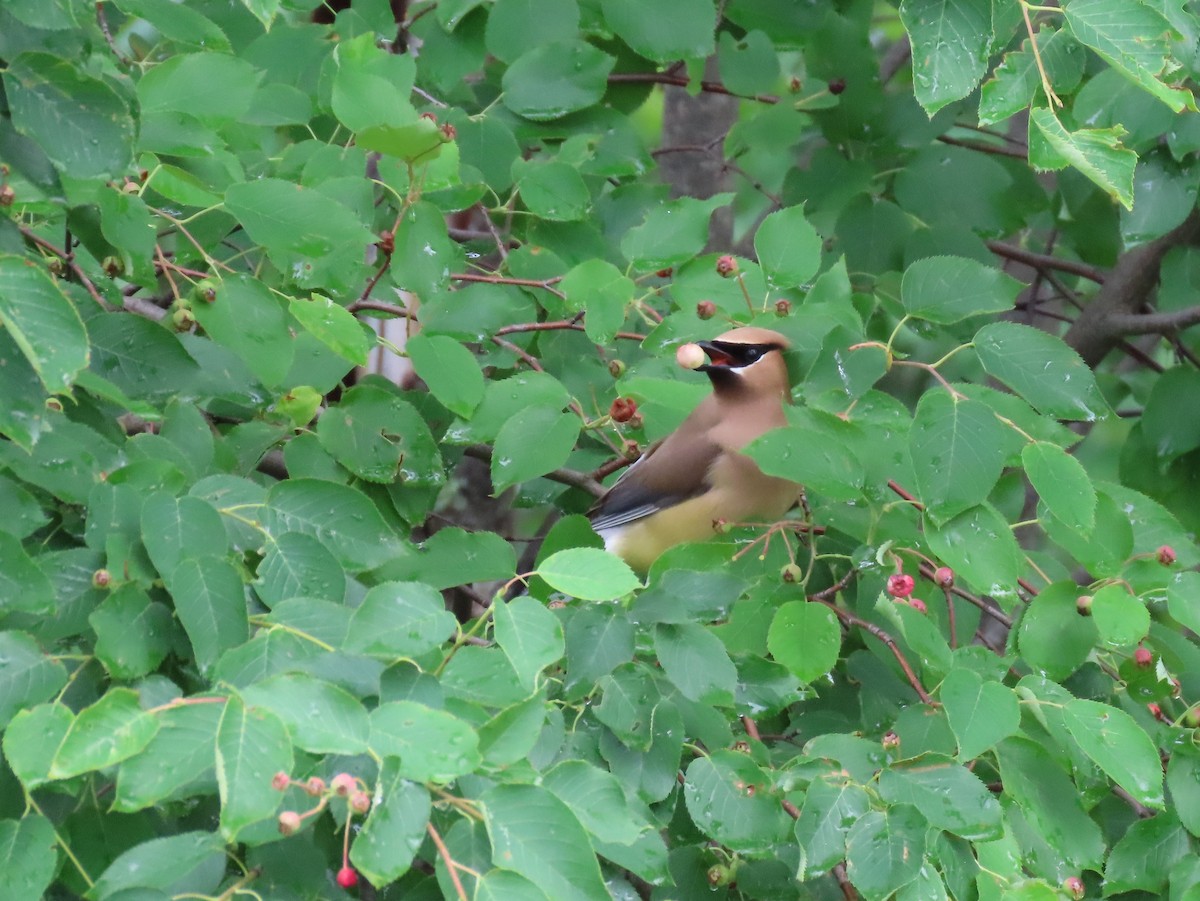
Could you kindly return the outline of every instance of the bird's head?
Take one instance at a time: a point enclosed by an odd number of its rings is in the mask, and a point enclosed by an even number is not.
[[[740,327],[724,333],[709,341],[697,342],[709,360],[697,368],[707,374],[718,394],[753,392],[765,396],[790,396],[790,385],[783,353],[789,346],[787,339],[775,331],[757,327]]]

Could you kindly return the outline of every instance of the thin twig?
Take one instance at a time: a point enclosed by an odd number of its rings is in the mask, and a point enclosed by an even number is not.
[[[68,267],[70,271],[79,281],[94,301],[106,310],[110,311],[114,309],[100,294],[94,284],[79,265],[75,261],[73,255],[34,233],[26,227],[18,224],[18,229],[25,238],[63,261]]]
[[[581,324],[572,320],[557,320],[556,321],[525,323],[509,325],[496,330],[495,335],[500,336],[511,334],[544,331],[567,330],[584,331],[585,327]],[[644,341],[647,336],[631,332],[617,332],[614,337],[625,340]]]
[[[427,831],[436,847],[446,866],[447,871],[454,885],[460,901],[468,901],[468,896],[458,875],[457,865],[440,835],[430,822],[427,822]]]
[[[885,644],[895,657],[905,674],[906,678],[923,703],[936,706],[937,704],[923,687],[915,672],[893,637],[882,628],[828,601],[817,599],[815,603],[821,603],[832,611],[845,625],[857,627],[866,631]]]
[[[457,273],[450,276],[451,280],[495,284],[503,284],[537,288],[543,289],[565,300],[565,294],[551,286],[561,281],[562,277],[558,276],[543,280],[525,279],[494,275],[488,275],[476,273]]]
[[[859,897],[857,892],[848,879],[844,863],[837,863],[832,870],[834,876],[838,883],[843,895],[844,901],[858,901]]]
[[[998,255],[1036,268],[1057,270],[1077,275],[1102,285],[1106,277],[1098,268],[1085,263],[1064,259],[1031,251],[999,241],[991,240],[985,242],[989,250]]]
[[[605,489],[586,474],[571,469],[561,468],[544,474],[544,478],[582,490],[597,498],[605,494]],[[490,463],[494,454],[493,449],[487,445],[478,444],[467,446],[464,450],[464,455],[481,461]]]
[[[628,83],[661,84],[687,88],[691,83],[691,79],[686,76],[673,75],[666,72],[647,72],[645,73],[613,73],[608,76],[608,83],[613,84]],[[702,91],[706,93],[714,93],[746,99],[768,104],[778,104],[779,96],[761,94],[749,95],[733,92],[718,82],[703,80],[699,83]]]
[[[1024,161],[1027,160],[1027,152],[1007,146],[992,144],[980,141],[976,141],[954,138],[944,134],[938,136],[937,140],[945,144],[970,149],[989,154],[1000,155]]]

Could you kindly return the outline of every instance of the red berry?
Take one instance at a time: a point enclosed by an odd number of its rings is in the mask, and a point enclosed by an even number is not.
[[[887,584],[887,592],[894,597],[901,598],[909,597],[915,588],[915,581],[910,575],[899,573],[889,577]]]
[[[920,613],[925,614],[927,613],[927,607],[924,601],[918,598],[914,597],[908,600],[908,605]]]
[[[1152,702],[1147,704],[1147,710],[1155,719],[1166,723],[1166,718],[1159,704],[1154,702]]]
[[[284,811],[279,814],[278,821],[278,828],[280,833],[285,836],[289,836],[294,834],[300,829],[301,823],[301,817],[296,811]]]
[[[710,300],[702,300],[696,304],[696,313],[698,318],[705,320],[712,318],[716,312],[716,304]]]
[[[785,299],[781,299],[775,302],[775,312],[778,317],[785,317],[789,315],[791,310],[791,302]]]
[[[1163,545],[1158,548],[1156,552],[1156,557],[1159,563],[1165,566],[1170,566],[1176,562],[1176,554],[1173,548],[1168,545]]]
[[[344,866],[338,872],[336,878],[338,885],[344,888],[352,888],[358,883],[358,874],[352,867]]]
[[[944,588],[948,588],[954,585],[954,573],[952,569],[945,566],[937,568],[934,573],[934,579],[935,583]]]
[[[449,142],[455,140],[457,136],[457,131],[455,126],[449,123],[446,123],[440,126],[440,131],[444,142]]]
[[[665,267],[667,268],[660,269],[656,271],[655,275],[660,278],[669,278],[673,273],[673,267]]]
[[[834,78],[829,81],[827,86],[830,94],[837,96],[844,92],[846,88],[846,82],[844,78]]]
[[[359,790],[352,793],[349,800],[350,807],[357,813],[364,814],[370,809],[371,803],[370,797],[365,791]]]
[[[291,781],[289,776],[286,772],[278,771],[272,778],[271,784],[274,789],[280,791],[286,790],[289,786]]]
[[[1077,901],[1081,901],[1085,896],[1085,887],[1083,882],[1078,876],[1073,876],[1066,878],[1063,882],[1063,887],[1070,896]]]
[[[1143,647],[1138,647],[1133,654],[1135,664],[1139,667],[1143,668],[1148,667],[1153,663],[1153,655],[1149,650]]]
[[[611,403],[609,414],[613,421],[620,423],[627,423],[631,421],[637,412],[637,402],[631,398],[625,397],[618,397]]]
[[[331,783],[334,793],[340,797],[348,797],[357,787],[356,780],[348,773],[343,772],[336,774]]]
[[[722,277],[728,278],[738,272],[738,264],[736,258],[731,255],[723,255],[718,258],[716,262],[716,271]]]
[[[429,120],[436,123],[438,120],[436,114],[430,111],[425,111],[420,114],[420,118]]]

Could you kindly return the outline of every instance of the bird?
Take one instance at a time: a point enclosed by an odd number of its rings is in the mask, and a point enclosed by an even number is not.
[[[797,502],[802,486],[788,480],[765,475],[742,450],[754,439],[775,428],[786,425],[785,405],[791,402],[789,379],[783,354],[790,344],[779,332],[757,327],[738,327],[710,341],[699,341],[695,361],[686,361],[681,347],[680,364],[706,373],[713,389],[674,432],[652,445],[587,512],[593,528],[604,540],[606,549],[620,557],[634,569],[644,574],[661,554],[677,544],[702,541],[715,535],[718,524],[779,519]]]

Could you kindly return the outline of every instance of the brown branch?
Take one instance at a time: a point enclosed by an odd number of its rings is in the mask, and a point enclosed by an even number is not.
[[[104,0],[98,0],[95,4],[96,20],[108,47],[113,54],[122,65],[129,65],[130,60],[121,53],[116,46],[108,24],[105,9],[105,4]]]
[[[457,865],[437,830],[433,827],[432,823],[427,823],[427,831],[436,847],[445,864],[460,901],[468,901],[468,896],[458,875]]]
[[[755,741],[761,741],[761,737],[756,723],[751,717],[743,715],[741,721],[748,736]]]
[[[1157,284],[1162,259],[1174,247],[1191,243],[1200,233],[1200,213],[1194,210],[1183,223],[1162,237],[1122,254],[1101,288],[1064,336],[1064,340],[1075,349],[1089,366],[1095,366],[1113,349],[1124,334],[1118,325],[1125,315],[1132,314],[1144,307],[1150,294]]]
[[[589,477],[598,482],[602,481],[606,477],[610,474],[632,464],[639,457],[633,457],[617,456],[598,467],[589,474]]]
[[[357,300],[347,306],[348,312],[371,311],[387,314],[399,318],[415,319],[415,317],[408,310],[401,306],[384,302],[371,300]]]
[[[833,868],[832,872],[839,885],[845,901],[858,901],[859,897],[857,892],[848,879],[846,871],[846,867],[844,863],[838,863]]]
[[[957,586],[952,586],[949,590],[952,594],[972,604],[986,614],[1010,629],[1013,624],[1013,619],[998,608],[988,603],[981,598],[974,595]],[[929,564],[922,562],[918,568],[919,574],[928,581],[934,582],[934,568]]]
[[[75,262],[74,255],[58,247],[49,241],[37,235],[28,228],[19,224],[16,227],[27,240],[60,259],[66,264],[70,271],[79,281],[94,301],[104,309],[110,311],[114,309],[100,294],[94,284],[79,265]]]
[[[818,599],[814,602],[822,604],[831,610],[844,624],[865,630],[887,646],[894,656],[903,670],[908,681],[923,703],[934,706],[938,706],[921,684],[915,672],[893,637],[882,628],[826,600]]]
[[[1023,263],[1039,270],[1045,269],[1062,271],[1077,275],[1099,284],[1104,284],[1105,275],[1097,268],[1085,263],[1063,259],[1050,255],[1035,252],[999,241],[990,240],[985,243],[990,251],[1001,257]]]
[[[564,294],[551,286],[562,280],[562,275],[543,280],[525,279],[493,275],[488,275],[476,273],[457,273],[450,276],[451,280],[495,284],[503,284],[544,289],[561,298],[566,299]]]
[[[833,597],[847,586],[857,574],[857,570],[852,568],[832,585],[813,594],[807,596],[807,601],[814,601],[823,602],[828,600]]]
[[[516,324],[502,327],[496,330],[495,335],[500,336],[511,334],[544,331],[567,330],[584,331],[584,325],[572,320],[559,320],[554,321]],[[617,332],[615,338],[626,340],[644,341],[646,336],[641,334],[629,332]]]
[[[886,85],[911,58],[911,45],[907,35],[902,35],[887,50],[881,62],[880,69],[880,82]]]
[[[894,480],[889,480],[887,484],[891,490],[904,500],[910,503],[918,510],[924,510],[924,505],[919,501],[909,492],[901,486]]]
[[[1200,324],[1200,306],[1193,306],[1182,310],[1139,314],[1116,313],[1108,317],[1108,327],[1123,335],[1166,334]]]
[[[687,76],[679,76],[664,72],[649,72],[645,73],[615,73],[608,75],[608,84],[631,83],[629,84],[661,84],[687,88],[692,82]],[[702,91],[706,93],[713,93],[770,104],[779,104],[779,97],[772,95],[750,95],[733,92],[718,82],[703,80],[699,83]]]
[[[544,474],[543,478],[585,491],[595,497],[600,497],[605,493],[605,489],[587,475],[578,471],[564,468],[560,468]],[[477,444],[464,447],[464,455],[485,462],[490,463],[494,455],[493,448],[482,444]]]
[[[1011,147],[983,142],[954,138],[947,135],[941,135],[936,139],[945,144],[978,151],[989,154],[1006,156],[1024,161],[1027,160],[1027,152]]]

